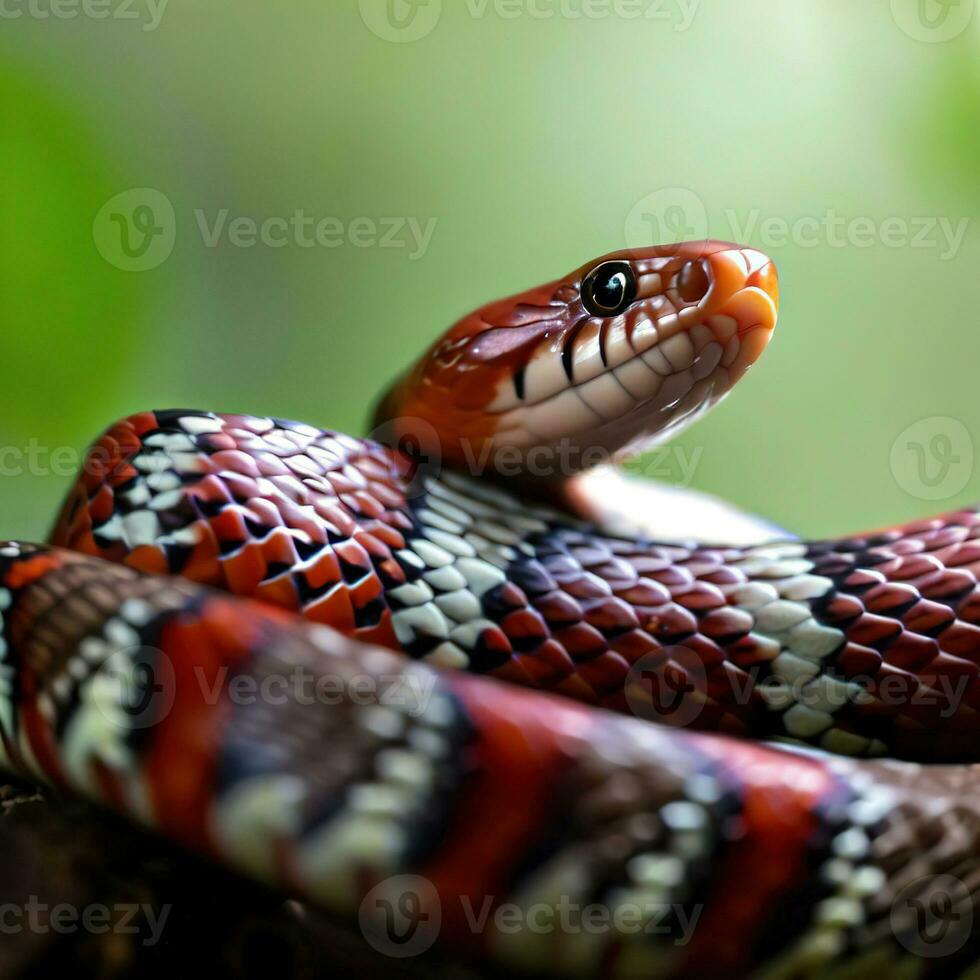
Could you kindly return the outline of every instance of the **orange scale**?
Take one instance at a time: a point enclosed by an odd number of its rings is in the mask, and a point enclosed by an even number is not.
[[[352,493],[358,489],[355,483],[346,477],[341,473],[335,471],[326,473],[326,478],[337,495]]]
[[[325,532],[321,523],[307,511],[290,501],[283,501],[280,508],[286,526],[294,530],[303,532],[311,540],[322,542],[326,540]]]
[[[846,628],[845,633],[848,640],[862,646],[878,649],[882,649],[893,641],[903,632],[901,623],[892,618],[879,616],[871,613],[865,613]]]
[[[312,589],[318,590],[330,583],[340,582],[341,572],[339,563],[336,557],[330,549],[325,549],[303,568],[303,576]]]
[[[228,470],[239,475],[256,479],[261,475],[259,467],[253,457],[237,448],[228,450],[222,450],[212,455],[212,461],[219,469]]]
[[[246,500],[259,496],[260,492],[257,480],[223,469],[217,475],[227,486],[233,498],[237,500]]]
[[[375,514],[367,514],[362,508],[360,499],[357,494],[349,493],[339,493],[339,502],[350,512],[360,517],[367,517],[378,516]]]
[[[378,576],[370,573],[348,589],[355,608],[360,608],[367,605],[374,600],[383,597],[384,589]]]
[[[202,437],[202,441],[209,451],[213,453],[225,451],[231,451],[237,448],[236,441],[227,432],[219,432],[217,433],[207,433]]]
[[[958,620],[943,631],[939,639],[941,647],[946,653],[964,657],[976,663],[980,657],[980,628],[971,623]]]
[[[322,473],[322,468],[313,460],[305,454],[300,453],[283,458],[289,469],[295,474],[302,479],[311,478],[319,478]]]
[[[107,484],[101,483],[93,496],[88,500],[87,511],[92,521],[98,524],[106,521],[112,516],[114,508],[114,494]]]
[[[494,677],[507,683],[520,685],[524,687],[530,687],[549,686],[541,684],[539,679],[528,666],[525,658],[515,657],[494,670]]]
[[[555,631],[554,638],[565,647],[568,653],[576,662],[593,658],[605,652],[609,648],[606,640],[598,630],[584,622],[580,622]]]
[[[591,626],[605,633],[616,631],[637,629],[640,624],[633,607],[621,599],[614,597],[604,597],[599,599],[583,600],[581,605],[584,612],[586,622]]]
[[[605,697],[622,687],[630,670],[630,665],[620,656],[611,652],[607,652],[579,667],[579,673],[583,680],[591,686],[600,698]]]
[[[228,506],[215,516],[208,519],[208,523],[219,541],[230,543],[246,541],[250,536],[245,524],[245,516],[237,506]]]
[[[333,526],[339,534],[345,537],[351,537],[357,529],[357,524],[347,512],[335,502],[331,501],[323,506],[314,505],[316,512]]]
[[[721,608],[728,604],[720,590],[706,582],[699,581],[694,583],[690,589],[679,591],[674,595],[677,603],[694,612],[699,613]]]
[[[980,673],[980,668],[973,662],[945,653],[940,653],[920,672],[919,676],[923,683],[933,686],[935,677],[959,678],[964,677],[970,678],[977,677]]]
[[[406,513],[396,511],[387,516],[389,520],[394,527],[405,533],[410,533],[415,529],[412,521]]]
[[[555,692],[574,699],[588,703],[593,703],[597,701],[596,692],[576,673],[562,680],[553,687]]]
[[[500,623],[501,627],[512,642],[520,643],[534,640],[545,641],[549,635],[549,630],[545,621],[537,611],[530,608],[526,608],[513,611],[505,616]]]
[[[289,473],[288,469],[278,457],[267,451],[253,452],[253,458],[254,458],[262,476],[271,477],[283,475]]]
[[[270,565],[274,563],[286,565],[291,567],[297,564],[299,560],[292,535],[286,529],[277,528],[258,544],[266,560]]]
[[[980,547],[976,542],[963,540],[966,534],[965,529],[948,529],[961,531],[962,537],[939,543],[932,553],[945,567],[950,568],[968,566],[976,562],[980,562]]]
[[[404,495],[386,484],[375,482],[371,482],[366,490],[385,507],[391,509],[402,509],[405,505],[405,500]]]
[[[335,552],[344,561],[367,571],[370,567],[370,561],[368,553],[361,545],[358,540],[360,533],[355,530],[355,536],[345,541],[337,543],[334,547]]]
[[[252,594],[254,598],[268,602],[273,605],[288,609],[299,609],[299,600],[296,588],[291,575],[285,573],[274,578],[261,582],[254,590]]]
[[[399,550],[405,548],[405,539],[403,534],[395,528],[381,520],[369,526],[370,534],[388,549],[392,549]]]
[[[260,549],[253,546],[246,546],[230,557],[224,558],[221,562],[228,587],[234,594],[249,596],[254,595],[266,572],[267,565]]]
[[[533,677],[536,685],[550,688],[563,678],[571,676],[576,670],[576,666],[562,646],[556,640],[548,639],[541,643],[533,651],[516,655],[529,675]]]
[[[307,490],[303,483],[290,473],[288,473],[273,476],[269,478],[271,483],[282,496],[290,500],[305,502],[308,495]]]
[[[117,425],[120,428],[124,428],[133,433],[137,436],[142,437],[145,433],[156,430],[161,426],[154,412],[139,412],[131,415]]]
[[[364,516],[374,519],[378,519],[384,514],[385,510],[384,506],[370,494],[364,490],[360,490],[354,496],[358,502],[360,511]]]
[[[610,648],[631,663],[635,663],[642,658],[653,658],[654,653],[665,660],[667,656],[662,646],[641,629],[635,629],[613,639],[610,643]]]
[[[980,588],[975,588],[971,594],[961,601],[957,609],[957,614],[960,619],[970,624],[976,624],[980,623]]]
[[[141,545],[131,551],[125,559],[127,564],[144,572],[165,575],[170,573],[169,565],[165,554],[159,546],[153,545]]]
[[[328,625],[348,635],[353,635],[355,631],[355,619],[349,591],[346,586],[340,584],[328,593],[303,607],[301,611],[305,619]]]
[[[709,671],[725,666],[731,667],[725,654],[720,647],[711,640],[698,633],[686,639],[679,645],[679,649],[692,653],[704,668]]]
[[[377,624],[369,627],[355,628],[352,634],[356,639],[364,643],[378,645],[399,653],[403,652],[401,645],[398,641],[391,620],[389,612],[385,610]]]
[[[381,562],[378,566],[379,574],[382,574],[386,580],[396,585],[402,584],[408,580],[403,569],[393,558],[392,560]]]
[[[217,552],[212,541],[205,540],[199,543],[193,550],[191,555],[185,563],[181,570],[181,576],[196,582],[219,587],[224,585],[224,579],[223,570],[217,556]]]
[[[193,485],[188,492],[193,497],[211,502],[218,502],[231,503],[232,499],[227,487],[221,479],[214,474],[209,473]]]
[[[247,506],[251,518],[256,522],[268,527],[276,527],[284,525],[280,509],[273,502],[262,497],[257,496],[250,499]]]
[[[393,556],[390,548],[374,534],[373,529],[369,531],[362,529],[356,536],[356,540],[363,546],[375,563],[383,561],[390,560]]]
[[[931,580],[927,586],[920,588],[926,598],[946,602],[952,602],[971,592],[976,586],[976,579],[971,572],[966,569],[946,569],[940,578]]]

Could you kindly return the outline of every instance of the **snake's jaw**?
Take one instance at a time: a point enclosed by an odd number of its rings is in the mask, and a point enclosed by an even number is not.
[[[763,352],[777,323],[778,287],[773,261],[759,251],[724,242],[704,241],[618,252],[587,264],[566,278],[483,307],[457,323],[383,401],[377,420],[388,423],[387,442],[407,437],[431,447],[434,439],[444,460],[480,471],[558,478],[643,447],[677,432],[722,399]],[[602,316],[602,302],[614,303],[621,289],[621,303]]]

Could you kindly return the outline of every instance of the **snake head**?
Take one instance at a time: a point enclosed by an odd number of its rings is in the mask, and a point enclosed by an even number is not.
[[[778,300],[777,276],[772,261],[759,251],[720,241],[702,241],[615,252],[588,263],[563,278],[481,307],[458,321],[386,395],[375,416],[395,445],[406,439],[430,445],[435,437],[441,459],[475,473],[559,477],[648,446],[687,425],[724,397],[765,349],[776,323]]]

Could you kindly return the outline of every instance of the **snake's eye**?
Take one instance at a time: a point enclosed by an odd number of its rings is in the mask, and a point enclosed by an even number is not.
[[[582,282],[581,295],[583,303],[590,314],[600,317],[608,317],[618,315],[632,303],[636,295],[636,285],[633,273],[629,263],[618,261],[609,261],[601,264],[588,273]]]

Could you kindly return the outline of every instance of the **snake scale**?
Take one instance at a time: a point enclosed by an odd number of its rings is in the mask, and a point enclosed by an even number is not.
[[[190,848],[386,938],[394,952],[402,939],[510,969],[567,976],[855,976],[896,969],[904,976],[966,974],[980,955],[971,927],[980,879],[980,818],[973,761],[980,755],[980,511],[965,510],[894,529],[825,542],[693,543],[698,527],[639,484],[597,494],[586,468],[668,436],[720,400],[762,353],[776,323],[776,272],[766,255],[724,242],[702,242],[612,253],[557,281],[478,309],[451,328],[379,402],[375,442],[278,419],[183,410],[141,412],[115,424],[92,446],[47,545],[7,542],[0,549],[0,762],[12,772],[100,802]],[[612,534],[601,522],[612,511],[648,531]]]

